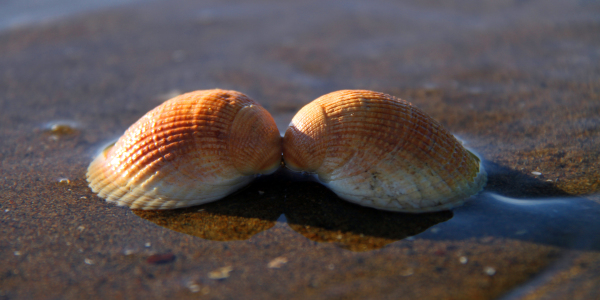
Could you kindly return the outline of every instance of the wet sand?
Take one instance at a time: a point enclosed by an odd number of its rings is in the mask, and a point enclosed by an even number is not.
[[[511,3],[495,1],[405,2],[279,2],[159,1],[82,14],[35,26],[0,31],[0,234],[0,299],[163,298],[364,299],[499,299],[598,299],[600,279],[600,242],[595,214],[600,212],[600,52],[600,5],[593,1],[524,1]],[[338,89],[369,89],[388,93],[412,102],[448,128],[484,159],[490,177],[484,193],[459,209],[432,214],[414,215],[387,213],[348,204],[323,187],[283,171],[263,177],[245,189],[221,201],[188,209],[160,212],[133,211],[106,203],[88,189],[84,174],[94,155],[146,112],[177,93],[215,87],[241,91],[259,102],[274,116],[282,132],[299,108],[321,95]]]

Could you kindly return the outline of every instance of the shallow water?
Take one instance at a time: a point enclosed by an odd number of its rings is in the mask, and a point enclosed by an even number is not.
[[[136,215],[172,230],[211,240],[245,240],[274,226],[276,222],[286,223],[291,229],[314,241],[321,242],[332,242],[346,249],[357,251],[374,250],[401,239],[458,240],[488,237],[513,239],[571,249],[600,251],[600,221],[597,217],[600,212],[600,204],[583,198],[571,197],[517,199],[487,192],[475,196],[465,205],[452,210],[434,213],[414,214],[387,212],[363,207],[347,203],[311,181],[303,181],[296,175],[289,175],[287,170],[280,170],[277,174],[262,178],[243,191],[218,202],[191,208],[168,211],[133,211]],[[282,193],[264,193],[270,185],[289,185]],[[371,238],[382,238],[386,243],[369,245]],[[321,192],[306,192],[306,189],[317,190]],[[240,228],[247,228],[242,233]]]
[[[513,3],[494,1],[413,2],[409,1],[291,2],[152,1],[142,6],[134,4],[60,14],[43,11],[51,20],[10,28],[0,22],[0,218],[1,230],[0,299],[39,298],[192,298],[201,295],[211,298],[342,298],[495,299],[598,298],[600,271],[600,161],[600,58],[598,4],[592,1],[522,1]],[[321,185],[284,170],[260,178],[241,191],[218,202],[192,208],[159,212],[132,211],[106,203],[91,192],[85,180],[86,169],[95,154],[150,109],[178,93],[215,87],[235,89],[250,95],[272,113],[282,133],[298,109],[318,96],[337,89],[364,88],[386,92],[412,102],[437,119],[484,159],[490,181],[483,192],[453,211],[417,215],[385,212],[345,203]],[[8,5],[25,16],[37,13]]]

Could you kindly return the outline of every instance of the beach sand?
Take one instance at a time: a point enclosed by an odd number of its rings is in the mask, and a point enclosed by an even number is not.
[[[150,1],[83,13],[40,24],[0,31],[0,267],[0,299],[204,298],[219,299],[498,299],[600,299],[600,242],[595,214],[600,211],[600,38],[600,4],[595,1],[402,1],[286,2],[265,0],[248,3],[240,1]],[[348,204],[323,187],[282,170],[221,201],[182,210],[158,212],[134,211],[112,205],[90,192],[84,175],[95,154],[151,109],[178,93],[209,88],[237,89],[259,102],[273,115],[282,132],[299,108],[325,93],[341,89],[366,89],[385,92],[409,101],[439,121],[483,159],[490,178],[484,193],[463,207],[450,211],[419,215],[388,213]],[[539,209],[523,205],[533,198],[542,203]],[[506,204],[494,194],[521,200]]]

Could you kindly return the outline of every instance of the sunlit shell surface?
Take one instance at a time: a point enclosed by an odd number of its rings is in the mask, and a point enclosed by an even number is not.
[[[273,118],[265,109],[243,94],[234,91],[214,90],[203,90],[181,95],[167,101],[149,112],[129,128],[115,144],[98,155],[88,168],[87,179],[92,190],[107,201],[137,209],[167,209],[191,206],[217,200],[237,190],[251,181],[257,173],[266,174],[276,171],[281,162],[281,138]]]
[[[392,211],[409,212],[423,212],[444,210],[461,204],[469,197],[481,190],[485,184],[487,177],[479,158],[463,147],[460,142],[437,122],[409,103],[382,93],[360,90],[343,90],[324,95],[305,106],[296,114],[285,133],[283,144],[283,153],[286,166],[293,170],[315,173],[320,181],[342,198],[361,205]]]

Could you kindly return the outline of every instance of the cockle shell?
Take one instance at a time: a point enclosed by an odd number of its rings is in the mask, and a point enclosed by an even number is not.
[[[479,158],[462,146],[460,142],[437,122],[409,103],[386,94],[362,90],[343,90],[324,95],[305,106],[295,115],[283,138],[283,156],[286,166],[292,170],[315,173],[320,181],[343,199],[365,206],[386,210],[404,212],[423,212],[444,210],[462,204],[467,198],[481,190],[485,184],[487,177]]]
[[[222,90],[202,90],[181,95],[167,101],[149,112],[129,128],[117,142],[97,156],[88,168],[87,179],[92,190],[108,201],[135,209],[169,209],[196,205],[217,200],[239,189],[248,183],[258,174],[272,173],[279,167],[281,160],[281,137],[272,117],[265,109],[242,93]]]

